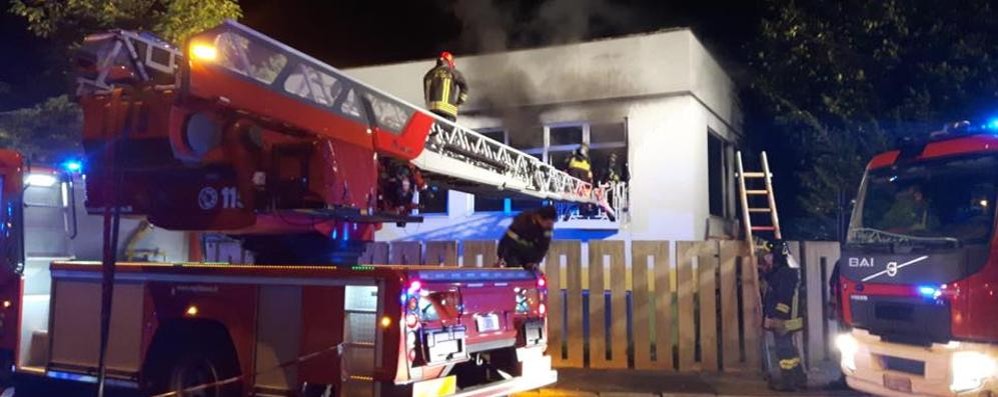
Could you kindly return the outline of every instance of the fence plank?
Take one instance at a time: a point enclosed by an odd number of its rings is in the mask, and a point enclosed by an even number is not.
[[[608,363],[608,368],[626,369],[628,364],[627,309],[627,288],[626,284],[627,266],[625,259],[625,242],[619,241],[596,241],[590,242],[590,247],[594,244],[601,245],[605,255],[609,256],[609,286],[611,294],[610,321],[611,359]]]
[[[391,247],[389,251],[390,255],[390,264],[399,265],[418,265],[422,263],[422,254],[421,256],[422,247],[421,243],[417,241],[396,241],[391,243]]]
[[[606,322],[605,291],[608,289],[604,279],[604,248],[596,241],[589,241],[589,248],[588,285],[589,297],[588,301],[589,307],[588,313],[589,333],[589,368],[608,368],[606,337]]]
[[[724,370],[739,368],[741,359],[740,346],[740,333],[738,314],[739,309],[737,291],[737,268],[739,256],[744,246],[744,242],[733,240],[719,241],[719,277],[721,316],[721,344],[722,366]]]
[[[804,275],[805,279],[801,282],[806,286],[806,307],[801,307],[801,313],[805,316],[808,353],[807,361],[810,366],[817,366],[819,362],[828,358],[826,343],[832,336],[826,334],[828,327],[825,311],[825,297],[829,296],[827,289],[827,280],[822,273],[822,263],[824,263],[829,272],[839,256],[839,246],[837,242],[805,242],[803,249],[804,253],[803,258]]]
[[[718,263],[718,241],[703,241],[698,257],[699,305],[699,318],[701,362],[701,370],[715,372],[719,369],[718,358],[717,313],[717,293],[716,274]]]
[[[463,257],[462,267],[494,267],[497,261],[496,248],[497,250],[497,242],[493,240],[471,240],[463,242],[462,246],[463,250],[462,259]]]
[[[677,280],[678,326],[679,336],[678,341],[679,355],[678,367],[680,371],[691,371],[695,369],[696,325],[694,321],[694,295],[697,288],[694,282],[693,258],[697,256],[700,246],[700,242],[677,242]]]
[[[633,241],[632,246],[632,305],[634,344],[634,361],[636,369],[672,369],[671,306],[671,287],[669,283],[669,252],[668,241]],[[654,360],[652,354],[653,347],[655,351]],[[650,284],[649,271],[652,279]]]
[[[458,266],[457,253],[457,241],[430,241],[425,243],[425,250],[422,263],[425,265],[436,266],[445,266],[454,267]]]
[[[365,252],[359,257],[359,262],[363,264],[385,264],[389,263],[389,243],[385,242],[371,242],[366,244]]]
[[[762,358],[762,342],[761,299],[756,257],[745,247],[742,252],[745,256],[740,264],[740,268],[742,283],[742,307],[744,323],[743,333],[744,337],[745,361],[746,368],[750,370],[761,370]]]
[[[585,342],[582,299],[582,285],[584,274],[582,270],[581,253],[581,242],[577,242],[579,246],[578,252],[579,256],[573,260],[570,256],[566,265],[566,301],[567,319],[566,323],[567,333],[566,337],[567,345],[566,359],[563,363],[565,367],[580,368],[584,367],[584,348]]]
[[[552,358],[552,364],[557,367],[565,367],[567,363],[564,358],[565,342],[564,335],[579,334],[579,342],[581,345],[581,326],[573,328],[565,321],[564,312],[564,301],[562,297],[562,290],[565,286],[562,281],[564,271],[562,267],[563,259],[566,267],[580,267],[581,249],[581,241],[557,240],[552,242],[544,263],[544,271],[547,280],[548,296],[548,344]],[[581,362],[582,355],[580,351],[579,357]],[[579,300],[579,295],[574,297]]]

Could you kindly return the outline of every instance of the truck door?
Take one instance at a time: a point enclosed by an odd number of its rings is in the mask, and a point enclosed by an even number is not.
[[[22,221],[24,257],[22,272],[23,281],[21,305],[21,323],[18,359],[18,367],[42,369],[46,364],[48,343],[48,323],[51,282],[50,265],[53,261],[72,259],[71,233],[75,226],[74,215],[72,211],[69,182],[65,174],[49,168],[33,167],[24,174],[21,207],[23,211]]]
[[[18,340],[17,326],[20,309],[21,280],[20,274],[24,267],[21,199],[22,191],[22,171],[23,163],[21,155],[15,151],[0,149],[0,372],[7,373],[14,361]]]

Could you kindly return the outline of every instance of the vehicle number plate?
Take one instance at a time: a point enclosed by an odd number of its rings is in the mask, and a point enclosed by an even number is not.
[[[490,314],[488,315],[478,316],[476,319],[478,332],[487,332],[498,331],[500,328],[498,315],[494,314]]]
[[[884,386],[888,389],[901,392],[910,393],[912,390],[911,379],[907,377],[897,376],[889,374],[884,374],[883,383],[884,381]]]

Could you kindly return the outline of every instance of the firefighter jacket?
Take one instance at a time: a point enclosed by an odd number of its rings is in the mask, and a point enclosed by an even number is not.
[[[540,263],[546,256],[552,236],[552,232],[545,229],[534,220],[536,212],[530,211],[524,211],[515,217],[505,234],[500,241],[497,253],[500,259],[505,260],[508,265],[515,266]]]
[[[429,109],[436,113],[441,113],[456,117],[458,112],[458,106],[462,105],[468,98],[468,87],[462,74],[457,70],[446,65],[438,65],[425,74],[424,81],[424,90],[425,100]]]
[[[799,276],[798,271],[784,264],[776,266],[765,275],[766,289],[763,299],[763,311],[765,318],[770,319],[782,320],[786,331],[791,332],[802,330],[803,322],[798,313],[798,298]]]
[[[592,181],[592,175],[591,164],[588,157],[580,155],[579,153],[573,153],[573,155],[568,159],[567,170],[571,176],[588,181]]]

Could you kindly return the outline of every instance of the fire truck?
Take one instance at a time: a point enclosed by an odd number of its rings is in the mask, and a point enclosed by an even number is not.
[[[998,191],[998,130],[961,123],[931,135],[930,139],[878,154],[869,163],[858,194],[840,264],[840,286],[844,321],[852,329],[835,340],[841,354],[841,367],[851,388],[877,395],[988,396],[998,390],[998,265],[995,209]]]
[[[255,259],[250,265],[200,261],[193,244],[180,244],[194,260],[114,261],[120,238],[116,231],[103,241],[102,262],[53,259],[44,278],[24,276],[27,212],[21,210],[34,170],[25,177],[23,161],[13,152],[1,152],[3,189],[4,317],[3,346],[16,374],[94,383],[100,375],[102,291],[112,285],[105,383],[151,395],[494,396],[538,388],[557,380],[546,352],[546,282],[543,275],[522,269],[357,265],[358,258],[383,222],[417,222],[406,195],[428,183],[582,205],[607,205],[598,190],[535,158],[348,77],[336,69],[236,22],[228,22],[193,37],[180,49],[147,34],[119,30],[87,37],[76,60],[79,76],[78,98],[84,110],[83,146],[86,154],[85,212],[109,225],[138,220],[178,234],[217,233],[236,238]],[[38,291],[45,303],[29,307],[26,291]],[[75,186],[53,172],[53,186]],[[78,231],[94,236],[96,227]]]

